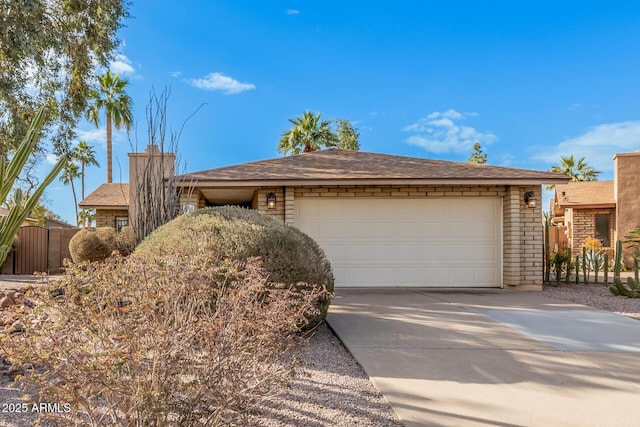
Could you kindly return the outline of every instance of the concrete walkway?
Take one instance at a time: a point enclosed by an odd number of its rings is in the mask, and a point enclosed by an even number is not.
[[[408,290],[338,289],[327,321],[407,426],[638,426],[640,418],[640,322],[610,313],[547,298],[539,294],[497,290]]]

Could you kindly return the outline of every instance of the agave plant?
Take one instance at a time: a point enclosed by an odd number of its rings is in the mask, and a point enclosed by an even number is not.
[[[27,217],[30,211],[34,209],[47,186],[56,178],[63,168],[67,159],[61,157],[30,197],[26,198],[20,189],[15,189],[13,197],[16,205],[11,208],[8,215],[0,219],[0,265],[5,261],[12,248],[12,244],[17,231]],[[0,205],[5,204],[8,196],[29,157],[37,146],[45,112],[44,108],[38,111],[14,156],[9,160],[6,153],[0,154]]]

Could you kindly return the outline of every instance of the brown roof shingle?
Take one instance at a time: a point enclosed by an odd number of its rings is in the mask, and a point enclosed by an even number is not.
[[[114,209],[118,208],[127,209],[129,204],[129,184],[125,183],[106,183],[101,185],[93,192],[77,205],[83,208],[109,208]]]
[[[181,177],[186,180],[196,180],[198,184],[209,183],[216,185],[252,182],[284,183],[289,182],[309,183],[313,181],[369,181],[373,184],[379,181],[444,181],[448,182],[461,181],[483,181],[506,184],[511,183],[566,183],[569,178],[565,175],[541,171],[418,158],[392,155],[335,149],[329,149],[268,160],[258,161],[186,174]]]
[[[614,188],[614,181],[585,181],[583,182],[570,182],[566,184],[560,184],[555,186],[556,194],[556,199],[560,207],[565,208],[570,207],[615,205]]]

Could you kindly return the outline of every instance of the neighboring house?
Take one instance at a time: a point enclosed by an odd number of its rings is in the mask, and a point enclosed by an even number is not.
[[[37,220],[33,218],[26,218],[22,225],[23,226],[28,226],[35,225],[37,224]],[[9,215],[9,209],[2,207],[0,207],[0,218],[5,217]]]
[[[246,206],[273,216],[301,229],[315,239],[324,250],[332,264],[337,286],[348,287],[368,286],[391,287],[504,287],[536,291],[542,287],[542,233],[541,208],[533,199],[541,200],[541,184],[563,184],[569,181],[568,176],[539,171],[333,149],[319,151],[191,173],[179,177],[185,189],[181,201],[183,210],[229,204]],[[97,204],[89,207],[93,192],[80,206],[98,209]],[[101,200],[106,200],[105,185],[96,190],[103,192]]]
[[[83,209],[95,209],[96,212],[95,217],[96,227],[113,227],[118,231],[129,224],[129,184],[125,183],[104,183],[77,205]]]
[[[638,179],[640,175],[640,152],[617,154],[613,157],[614,164],[614,181],[606,181],[571,182],[564,185],[556,185],[554,198],[552,202],[553,223],[561,227],[567,237],[568,245],[574,254],[581,252],[585,238],[595,238],[601,241],[604,248],[612,255],[614,251],[616,240],[624,240],[626,235],[633,229],[640,226],[640,185]],[[628,263],[630,255],[626,249],[623,252]]]
[[[44,220],[45,222],[45,228],[77,228],[77,226],[73,225],[61,220],[53,218],[46,218],[46,216]]]

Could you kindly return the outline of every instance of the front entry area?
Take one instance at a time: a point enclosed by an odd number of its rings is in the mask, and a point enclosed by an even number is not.
[[[325,251],[332,265],[337,287],[502,287],[502,200],[498,197],[452,197],[412,199],[408,198],[342,198],[303,197],[295,199],[294,225],[315,239]]]

